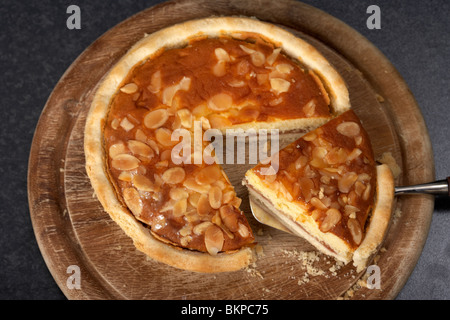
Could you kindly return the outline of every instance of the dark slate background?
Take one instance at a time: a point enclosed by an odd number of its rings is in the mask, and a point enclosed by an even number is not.
[[[0,109],[0,175],[2,190],[0,194],[0,299],[65,299],[48,270],[38,248],[30,220],[27,196],[27,169],[29,152],[35,127],[46,101],[60,77],[81,52],[106,31],[130,16],[162,1],[127,0],[65,1],[57,0],[26,1],[2,0],[0,4]],[[379,48],[395,66],[408,84],[420,107],[428,127],[434,150],[436,179],[443,179],[450,174],[449,112],[450,104],[449,92],[450,76],[450,2],[446,0],[413,1],[385,0],[340,0],[304,0],[308,3],[340,19],[361,33]],[[429,235],[421,257],[409,280],[397,298],[402,299],[450,299],[450,235],[450,199],[441,198],[436,200],[435,210]],[[66,25],[66,9],[73,3],[81,8],[81,30],[67,30]],[[377,4],[381,9],[381,30],[370,30],[366,28],[367,6]]]

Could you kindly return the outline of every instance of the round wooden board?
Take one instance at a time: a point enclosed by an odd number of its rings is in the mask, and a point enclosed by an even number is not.
[[[323,12],[299,2],[262,0],[256,7],[255,2],[237,1],[206,1],[183,0],[167,2],[141,12],[110,30],[83,52],[67,71],[56,86],[43,111],[35,133],[29,160],[28,191],[31,217],[37,240],[44,258],[55,280],[68,299],[334,299],[348,292],[360,277],[351,265],[335,268],[335,261],[322,255],[311,266],[321,271],[318,276],[308,273],[300,258],[302,252],[315,250],[304,241],[291,235],[260,224],[251,216],[246,190],[240,184],[247,165],[226,165],[225,169],[243,202],[242,208],[247,215],[263,252],[254,265],[247,269],[231,273],[205,274],[182,271],[151,260],[134,248],[132,242],[104,211],[94,195],[84,168],[83,135],[85,120],[95,88],[112,65],[143,35],[182,21],[214,15],[238,15],[253,16],[286,28],[316,46],[340,72],[348,84],[352,105],[371,137],[376,157],[390,151],[403,171],[396,181],[397,184],[415,184],[434,180],[434,165],[429,137],[422,117],[414,99],[401,77],[387,59],[368,41],[347,25]],[[428,196],[404,196],[396,200],[396,214],[377,261],[381,274],[381,289],[362,288],[354,291],[353,299],[393,299],[402,288],[417,262],[427,236],[435,199]],[[71,273],[67,268],[73,264],[81,268],[81,289],[70,289],[66,284]]]

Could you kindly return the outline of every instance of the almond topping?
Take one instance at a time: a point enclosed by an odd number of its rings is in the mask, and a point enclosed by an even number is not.
[[[119,90],[124,93],[129,94],[135,93],[138,89],[138,86],[134,83],[130,83],[125,85]]]
[[[292,65],[284,63],[280,64],[279,64],[275,67],[277,71],[284,74],[288,74],[294,69]]]
[[[290,87],[290,82],[280,78],[273,78],[271,79],[270,80],[271,88],[278,94],[283,93],[288,91]]]
[[[213,74],[217,77],[223,77],[227,72],[226,66],[226,62],[222,60],[219,60],[214,66],[212,70]]]
[[[110,146],[109,151],[109,156],[113,159],[119,155],[127,152],[125,145],[121,142]]]
[[[345,136],[353,138],[360,134],[360,128],[358,124],[354,122],[343,122],[337,126],[336,129],[339,133]]]
[[[216,48],[215,50],[215,54],[218,60],[220,61],[224,61],[228,62],[230,61],[230,57],[227,51],[222,48]]]
[[[150,92],[154,93],[158,93],[160,91],[161,87],[161,73],[159,70],[153,74],[151,78],[151,82],[149,86],[147,88]]]
[[[204,216],[209,214],[212,210],[211,206],[210,206],[208,194],[202,194],[199,198],[197,204],[197,211],[200,216]]]
[[[207,250],[209,254],[214,255],[215,255],[222,250],[224,241],[224,236],[222,230],[218,227],[214,225],[212,225],[206,229],[205,234],[205,245]]]
[[[315,112],[315,110],[316,104],[314,98],[307,103],[307,104],[303,106],[303,111],[307,117],[311,117],[314,116]]]
[[[318,209],[325,210],[329,209],[327,207],[322,201],[315,197],[312,197],[310,201],[311,204]]]
[[[214,111],[225,111],[231,108],[233,101],[231,96],[225,93],[219,93],[209,99],[208,104],[208,108]]]
[[[169,117],[168,112],[166,109],[158,109],[147,113],[147,114],[144,119],[144,124],[147,128],[152,129],[156,129],[160,127],[165,124]]]
[[[140,141],[136,140],[129,140],[128,142],[128,146],[132,153],[136,155],[139,155],[146,158],[151,158],[154,156],[154,152],[152,148],[146,144]]]
[[[250,234],[249,230],[244,224],[240,223],[238,223],[238,232],[241,236],[243,238],[247,238]]]
[[[272,54],[271,54],[267,57],[266,61],[268,65],[272,65],[274,63],[278,56],[281,51],[281,48],[277,48],[273,50]]]
[[[192,122],[193,120],[191,112],[189,111],[190,110],[185,108],[177,111],[177,114],[180,119],[181,123],[182,126],[186,128],[191,128],[192,126]]]
[[[134,128],[134,124],[131,122],[129,120],[126,116],[125,119],[124,117],[120,123],[120,126],[126,131],[128,132],[129,131]]]
[[[220,217],[222,220],[225,226],[232,232],[237,232],[238,228],[239,228],[238,224],[237,215],[235,209],[232,205],[223,205],[219,210]]]
[[[231,126],[232,125],[231,121],[224,117],[217,114],[212,114],[208,116],[208,119],[211,127],[215,129],[219,129]]]
[[[168,169],[163,173],[162,177],[163,181],[170,184],[175,184],[183,182],[185,178],[185,171],[183,168],[179,167],[176,167]]]
[[[360,225],[358,221],[355,219],[350,218],[347,222],[347,225],[352,236],[354,242],[358,245],[361,243],[362,239],[362,230]]]
[[[242,50],[248,54],[252,54],[252,53],[256,52],[256,51],[243,45],[240,45],[240,47]]]
[[[221,178],[221,176],[222,176],[220,167],[217,165],[210,165],[212,166],[207,166],[203,168],[196,174],[195,179],[196,182],[201,185],[209,185],[213,183],[217,180]]]
[[[119,154],[121,155],[117,155],[113,160],[112,158],[112,164],[111,162],[112,167],[118,170],[131,170],[135,169],[139,166],[140,162],[140,160],[133,156],[128,154]]]
[[[141,213],[143,208],[143,204],[138,191],[136,189],[132,188],[127,188],[123,190],[123,192],[124,200],[127,206],[132,212],[134,215],[139,216]]]
[[[178,143],[178,141],[173,141],[172,138],[172,131],[166,128],[160,128],[155,131],[155,137],[157,142],[166,147],[171,147]]]
[[[258,51],[255,51],[250,55],[252,63],[257,67],[262,66],[265,62],[266,59],[265,58],[264,54]]]
[[[185,213],[187,209],[187,199],[185,198],[183,199],[181,199],[176,202],[173,207],[173,212],[172,212],[175,217],[179,217],[185,214]]]
[[[213,223],[209,221],[205,221],[205,222],[200,223],[196,225],[193,229],[193,233],[197,235],[201,235],[201,234],[205,233],[206,230],[211,226],[213,226]]]
[[[194,177],[189,177],[183,182],[183,186],[190,190],[200,193],[208,193],[209,190],[211,186],[210,184],[201,184],[197,183]]]
[[[132,178],[132,176],[130,172],[128,171],[122,171],[119,176],[118,179],[123,181],[130,182],[131,182]]]
[[[219,209],[222,203],[222,191],[219,187],[215,186],[214,186],[210,188],[209,193],[209,202],[212,208],[215,209]]]
[[[358,175],[357,174],[353,172],[348,172],[350,173],[346,173],[340,180],[339,178],[338,185],[339,191],[343,193],[348,193],[353,185],[356,181],[358,179]]]
[[[189,193],[185,190],[182,188],[172,188],[169,193],[170,198],[177,201],[182,199],[186,199],[189,197]]]
[[[320,226],[320,230],[323,232],[327,232],[333,228],[341,219],[341,214],[338,209],[332,208],[331,208],[326,211],[326,215]]]
[[[148,178],[142,175],[134,175],[132,178],[132,182],[134,186],[138,189],[142,191],[149,192],[153,192],[155,191],[155,187],[152,181]]]

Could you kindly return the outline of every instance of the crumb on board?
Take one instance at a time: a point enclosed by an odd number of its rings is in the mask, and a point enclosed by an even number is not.
[[[401,169],[397,163],[391,152],[384,152],[380,157],[376,159],[379,162],[383,164],[386,164],[391,170],[393,174],[395,180],[401,173]]]

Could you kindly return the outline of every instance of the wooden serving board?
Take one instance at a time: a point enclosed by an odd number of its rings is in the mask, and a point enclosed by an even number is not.
[[[323,12],[299,2],[261,0],[257,6],[254,2],[222,0],[212,2],[208,1],[182,0],[167,2],[141,12],[110,30],[83,52],[67,71],[56,86],[43,111],[35,133],[29,160],[28,189],[31,219],[42,254],[56,282],[68,299],[335,299],[349,293],[355,299],[391,299],[396,297],[415,266],[426,239],[433,210],[434,198],[427,196],[403,196],[396,201],[396,213],[384,245],[377,258],[381,273],[381,289],[356,288],[352,287],[363,274],[357,274],[351,265],[335,268],[335,261],[322,255],[310,263],[309,274],[301,258],[301,252],[314,252],[313,248],[303,240],[273,228],[259,224],[251,215],[247,193],[240,183],[248,165],[226,165],[225,169],[243,202],[242,209],[246,212],[262,250],[255,264],[246,270],[216,274],[204,274],[182,271],[151,260],[134,248],[132,242],[104,211],[94,195],[84,168],[83,134],[86,117],[95,88],[113,64],[137,41],[147,33],[187,20],[215,15],[238,15],[253,16],[286,28],[316,46],[338,70],[348,84],[352,105],[370,136],[376,157],[390,151],[403,171],[396,181],[397,184],[415,184],[434,180],[434,165],[429,137],[420,112],[413,97],[401,77],[390,63],[371,43],[345,24]],[[75,265],[80,268],[81,289],[70,289],[66,283],[72,273],[68,267]]]

